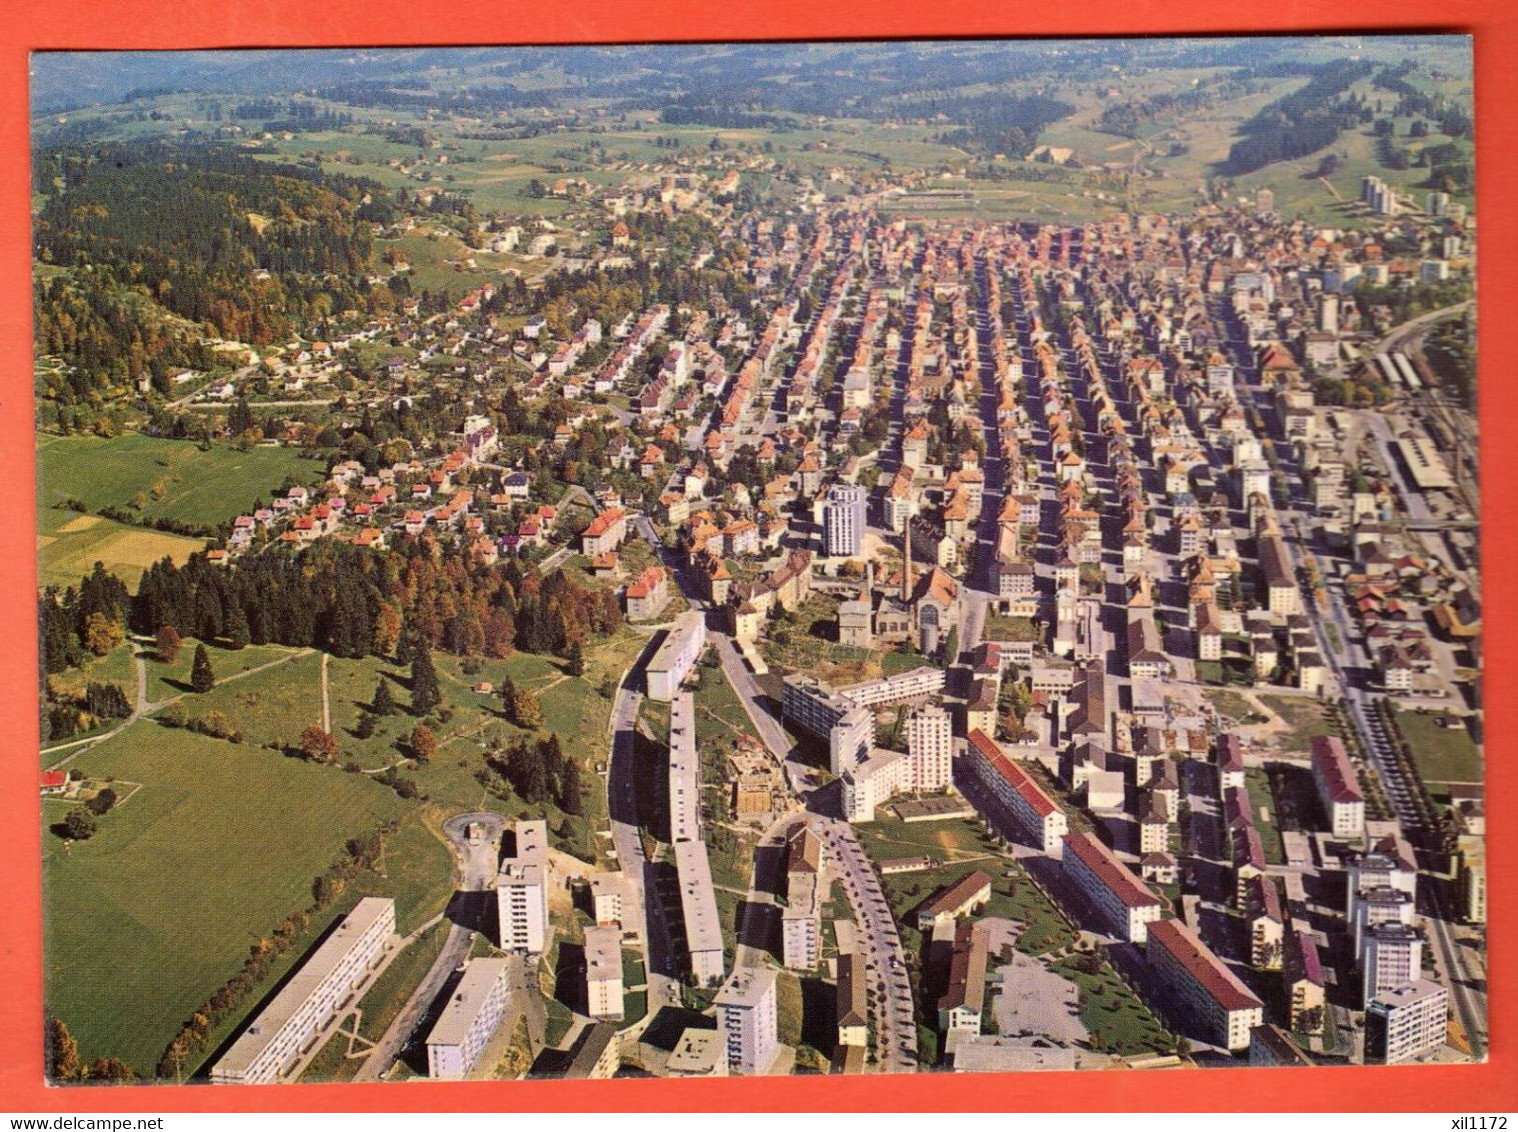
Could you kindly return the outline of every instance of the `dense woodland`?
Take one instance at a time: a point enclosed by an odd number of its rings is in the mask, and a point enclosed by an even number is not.
[[[515,650],[568,656],[592,636],[613,633],[623,622],[614,592],[588,590],[559,570],[545,577],[514,559],[489,566],[469,558],[463,550],[427,537],[399,536],[390,552],[382,554],[325,539],[298,553],[275,550],[249,557],[232,571],[212,565],[203,553],[194,555],[181,567],[166,558],[143,574],[136,596],[100,566],[76,588],[45,590],[38,603],[43,674],[56,674],[82,663],[89,654],[102,655],[123,642],[126,629],[151,637],[171,626],[175,636],[222,642],[234,648],[267,643],[319,648],[341,657],[388,656],[407,659],[414,650],[436,648],[463,657],[503,658]]]
[[[382,189],[363,181],[302,167],[269,165],[220,148],[153,143],[39,151],[35,156],[35,190],[47,195],[34,223],[34,256],[42,268],[34,288],[35,340],[39,355],[58,357],[75,371],[45,393],[76,397],[149,374],[164,391],[170,367],[200,362],[182,327],[169,326],[146,301],[215,336],[261,345],[288,340],[294,329],[337,310],[368,307],[361,278],[375,266],[372,225],[394,219],[394,204]],[[47,268],[71,268],[63,275]]]
[[[1232,175],[1246,174],[1278,161],[1303,157],[1335,143],[1343,130],[1363,124],[1373,118],[1372,108],[1362,100],[1344,95],[1353,84],[1375,72],[1375,64],[1366,61],[1338,60],[1311,69],[1312,77],[1303,87],[1269,104],[1240,127],[1243,136],[1233,144],[1219,171]]]

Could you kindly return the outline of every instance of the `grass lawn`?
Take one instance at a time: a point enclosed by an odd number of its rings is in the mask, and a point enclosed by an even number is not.
[[[547,1019],[545,1027],[545,1044],[549,1047],[558,1047],[573,1024],[574,1016],[570,1008],[554,998],[545,996]]]
[[[1465,728],[1446,728],[1438,726],[1439,713],[1424,714],[1393,708],[1394,719],[1405,737],[1420,774],[1426,783],[1481,783],[1483,771],[1481,751]]]
[[[321,686],[320,682],[321,654],[313,652],[228,682],[218,662],[224,655],[239,663],[251,648],[217,655],[212,660],[221,681],[211,692],[189,695],[180,704],[191,716],[205,716],[219,710],[242,734],[245,742],[263,745],[272,743],[287,748],[298,748],[302,729],[322,724]],[[278,649],[270,659],[289,655],[287,650]]]
[[[1221,716],[1227,717],[1237,722],[1245,722],[1258,712],[1240,693],[1227,689],[1209,689],[1205,694]]]
[[[697,740],[704,752],[710,742],[728,748],[741,735],[747,735],[756,741],[762,742],[739,697],[727,679],[719,664],[712,667],[699,666],[700,683],[694,694]]]
[[[44,831],[46,994],[49,1007],[68,1023],[85,1058],[116,1056],[148,1074],[183,1020],[239,967],[251,943],[274,928],[287,914],[309,906],[311,880],[338,857],[347,838],[404,815],[406,806],[390,791],[356,777],[244,745],[235,745],[143,722],[78,757],[76,771],[94,778],[115,777],[144,784],[130,801],[102,819],[98,835],[68,848],[51,832]],[[44,822],[56,822],[67,810],[60,802],[43,805]]]
[[[1084,971],[1075,957],[1067,957],[1053,963],[1052,969],[1079,987],[1081,1021],[1104,1050],[1126,1055],[1169,1050],[1174,1047],[1170,1034],[1131,988],[1104,961],[1095,974]]]
[[[1014,617],[988,611],[983,634],[985,640],[1026,642],[1039,640],[1039,629],[1030,618]]]
[[[194,441],[177,441],[130,434],[108,439],[90,436],[44,437],[37,442],[39,509],[77,498],[92,511],[111,505],[135,511],[148,521],[166,517],[184,523],[215,525],[227,522],[260,499],[267,500],[288,477],[309,485],[322,481],[327,465],[303,457],[296,449],[255,447],[244,451],[219,443],[204,451]]]
[[[952,864],[958,861],[977,862],[989,872],[999,867],[1000,858],[978,824],[968,819],[958,818],[944,821],[922,822],[878,821],[860,824],[855,827],[862,847],[871,860],[927,855]],[[925,878],[927,873],[897,874],[905,878]]]
[[[902,929],[904,943],[910,952],[920,946],[920,938],[908,914],[939,888],[950,884],[979,868],[993,879],[992,898],[983,914],[1020,921],[1027,927],[1017,942],[1018,949],[1034,956],[1072,944],[1077,936],[1040,888],[1011,859],[998,853],[980,831],[978,824],[964,818],[939,822],[872,822],[856,826],[862,846],[872,861],[925,854],[944,862],[932,869],[883,877],[883,884],[894,915]]]
[[[373,1042],[379,1040],[426,974],[441,949],[449,931],[448,923],[439,923],[427,931],[395,958],[359,1001],[358,1006],[362,1013],[357,1031],[361,1037]],[[362,1058],[346,1058],[349,1038],[335,1033],[301,1076],[303,1082],[350,1081],[364,1063]]]
[[[166,556],[181,565],[194,553],[205,548],[205,540],[131,526],[100,517],[52,507],[39,507],[37,539],[39,582],[42,586],[77,587],[82,577],[90,573],[98,560],[134,591],[145,569]]]
[[[159,703],[189,693],[182,705],[190,715],[204,714],[211,709],[210,700],[217,697],[222,701],[214,705],[228,714],[235,724],[246,731],[255,721],[237,718],[227,709],[241,706],[231,704],[228,698],[233,689],[241,691],[262,686],[268,681],[289,681],[290,675],[282,671],[288,665],[319,665],[319,657],[314,652],[301,657],[299,650],[279,645],[250,645],[238,651],[207,642],[207,649],[218,686],[208,693],[192,694],[190,681],[197,641],[186,637],[173,664],[162,664],[149,653],[146,659],[147,675],[147,697],[150,703]],[[286,661],[267,672],[226,683],[227,679],[274,661]],[[313,681],[319,679],[318,668],[312,666],[306,676]],[[314,694],[319,697],[319,684],[314,684]],[[276,721],[265,721],[265,729]]]

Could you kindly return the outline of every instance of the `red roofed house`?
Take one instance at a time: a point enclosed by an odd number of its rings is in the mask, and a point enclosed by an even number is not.
[[[1099,915],[1105,928],[1118,937],[1136,943],[1145,942],[1149,925],[1160,919],[1161,907],[1159,899],[1101,842],[1091,834],[1078,833],[1065,836],[1062,861],[1063,871]]]
[[[659,615],[667,605],[670,599],[667,573],[662,567],[654,565],[649,567],[628,584],[625,593],[627,616],[629,620],[649,620]]]
[[[970,764],[987,790],[1007,809],[1017,825],[1034,836],[1033,844],[1055,858],[1061,856],[1062,840],[1069,830],[1066,815],[1024,770],[1005,756],[992,738],[978,728],[970,732],[968,744]]]
[[[1234,1051],[1249,1048],[1251,1028],[1263,1024],[1263,1004],[1189,927],[1174,919],[1156,922],[1150,926],[1146,950],[1149,964],[1167,993],[1166,1014],[1181,1016],[1196,1037]]]
[[[582,534],[582,553],[590,557],[616,550],[625,538],[626,532],[626,517],[621,508],[613,507],[602,512],[596,516]]]
[[[1331,832],[1337,837],[1357,837],[1364,833],[1364,796],[1342,740],[1334,736],[1317,736],[1312,741],[1312,773],[1321,804],[1328,818]]]
[[[42,796],[65,794],[68,789],[70,778],[69,772],[63,771],[42,771],[41,776],[41,792]]]

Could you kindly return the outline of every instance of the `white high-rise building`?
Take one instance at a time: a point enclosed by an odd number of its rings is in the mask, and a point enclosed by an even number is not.
[[[735,968],[714,1000],[721,1030],[725,1038],[729,1072],[750,1075],[763,1073],[772,1063],[779,1046],[777,1026],[777,973],[773,968]]]
[[[624,990],[620,927],[589,927],[584,932],[588,1012],[591,1017],[601,1019],[621,1019],[624,1012]]]
[[[953,734],[951,717],[945,709],[935,704],[924,704],[914,709],[907,717],[905,723],[910,765],[911,789],[919,792],[946,790],[952,781]]]
[[[503,861],[496,883],[500,944],[502,950],[541,953],[546,949],[548,934],[547,887],[548,843],[546,821],[518,821],[515,826],[515,854]]]
[[[1394,922],[1387,922],[1368,929],[1362,941],[1363,1001],[1367,1007],[1375,998],[1419,979],[1422,973],[1423,936],[1416,928]]]
[[[1418,980],[1377,997],[1367,1007],[1365,1027],[1365,1056],[1367,1063],[1394,1064],[1435,1053],[1445,1046],[1448,1036],[1449,991],[1432,981]]]
[[[862,486],[855,484],[838,484],[829,489],[824,507],[824,555],[828,557],[846,557],[858,555],[866,521],[866,495]]]
[[[509,998],[508,972],[510,961],[504,958],[477,958],[469,961],[450,999],[427,1038],[428,1075],[434,1079],[462,1080],[473,1070],[499,1026]]]

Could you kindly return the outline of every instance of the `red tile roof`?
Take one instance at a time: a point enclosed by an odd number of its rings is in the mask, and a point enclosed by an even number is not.
[[[1034,811],[1040,819],[1058,811],[1058,807],[1028,774],[1005,756],[991,739],[982,730],[976,729],[969,734],[969,742],[981,753],[988,763]]]
[[[1313,738],[1312,749],[1313,766],[1321,776],[1333,801],[1350,803],[1363,802],[1364,797],[1342,741],[1335,736],[1319,736]]]
[[[1188,927],[1176,920],[1168,919],[1148,924],[1148,947],[1162,949],[1172,956],[1223,1009],[1228,1011],[1261,1008],[1263,1004]]]
[[[1116,858],[1106,846],[1089,833],[1066,834],[1064,841],[1066,850],[1073,853],[1126,907],[1133,908],[1160,904],[1159,899],[1120,861]]]

